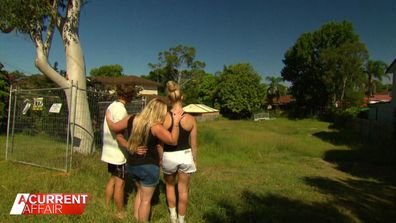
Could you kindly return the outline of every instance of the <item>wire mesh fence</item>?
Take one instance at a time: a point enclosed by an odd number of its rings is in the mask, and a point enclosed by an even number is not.
[[[103,127],[105,114],[107,108],[116,98],[116,94],[109,94],[108,92],[88,91],[87,92],[89,106],[91,113],[91,118],[93,127],[95,148],[100,151],[102,148]],[[132,114],[140,112],[145,105],[145,100],[142,98],[136,99],[126,104],[125,108],[126,107],[128,114]]]
[[[73,110],[68,104],[78,105],[78,103],[87,103],[78,99],[73,93],[72,88],[53,88],[49,89],[31,89],[27,90],[19,89],[10,90],[10,101],[7,132],[6,159],[26,164],[68,172],[71,168],[72,150],[76,143],[73,124],[77,120],[71,120],[72,115],[68,112]],[[100,151],[102,147],[102,131],[105,113],[106,109],[116,98],[115,94],[111,94],[103,91],[86,91],[90,117],[92,121],[93,137],[93,144],[95,149]],[[138,113],[145,105],[145,101],[141,99],[136,99],[126,105],[127,113]],[[67,95],[69,95],[69,101],[74,101],[74,103],[68,103]]]
[[[70,152],[69,141],[70,143],[69,116],[65,91],[69,91],[71,89],[57,88],[51,89],[12,90],[10,91],[10,100],[7,143],[6,148],[6,159],[23,163],[64,171],[67,171],[69,167]]]

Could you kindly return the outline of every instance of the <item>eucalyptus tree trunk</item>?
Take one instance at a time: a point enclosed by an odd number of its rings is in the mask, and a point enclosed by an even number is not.
[[[86,91],[85,64],[82,50],[78,34],[79,15],[81,4],[80,0],[75,0],[68,3],[67,15],[63,18],[59,18],[47,32],[47,40],[43,43],[41,36],[37,35],[32,35],[36,43],[36,58],[35,63],[37,68],[45,75],[53,81],[59,86],[63,88],[69,88],[65,90],[69,111],[69,115],[71,123],[71,130],[74,130],[73,149],[79,153],[88,154],[92,152],[94,147],[94,137],[87,96]],[[66,77],[62,76],[49,65],[48,58],[53,29],[56,27],[60,33],[65,46],[66,62]]]

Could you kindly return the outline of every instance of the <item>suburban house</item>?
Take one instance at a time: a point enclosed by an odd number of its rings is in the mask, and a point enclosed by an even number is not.
[[[392,94],[387,97],[385,96],[378,96],[377,100],[369,100],[373,102],[369,104],[369,120],[374,121],[376,121],[389,124],[393,124],[396,120],[395,116],[396,108],[396,99],[395,101],[396,95],[396,58],[388,68],[386,72],[392,74],[393,76],[393,81]]]
[[[275,97],[272,105],[276,108],[283,109],[281,110],[286,110],[296,101],[294,97],[291,95],[286,95],[282,96],[278,97],[280,98]]]
[[[364,99],[367,104],[373,104],[387,102],[391,102],[392,98],[392,92],[384,92],[382,93],[377,93],[370,97],[369,98],[365,97],[365,99]]]
[[[183,108],[184,112],[191,114],[191,115],[195,116],[196,119],[200,121],[205,120],[212,120],[217,117],[219,116],[219,110],[212,108],[203,104],[190,104],[184,107]]]
[[[115,90],[116,86],[116,85],[121,84],[134,85],[142,90],[138,93],[142,96],[145,96],[158,95],[158,87],[161,85],[156,82],[143,78],[131,75],[127,76],[113,77],[89,77],[89,82],[95,87],[99,85],[105,89],[108,90]]]

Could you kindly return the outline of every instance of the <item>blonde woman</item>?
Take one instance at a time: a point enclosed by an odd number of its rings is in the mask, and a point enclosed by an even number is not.
[[[159,181],[159,166],[160,158],[159,151],[160,147],[158,145],[160,141],[174,146],[177,142],[179,134],[179,123],[183,113],[181,111],[173,113],[173,123],[172,121],[173,128],[169,131],[162,125],[167,114],[167,106],[165,102],[159,99],[152,99],[141,112],[135,116],[131,116],[127,122],[127,128],[130,135],[128,141],[128,149],[130,153],[129,157],[127,158],[128,172],[135,182],[137,189],[134,205],[134,217],[140,222],[148,222],[151,206],[150,204],[155,188]],[[117,132],[125,128],[126,121],[122,120],[118,123],[111,123],[111,120],[108,120],[110,128]],[[145,154],[141,155],[137,152],[138,148],[146,145],[147,149]]]
[[[197,144],[197,124],[195,119],[192,115],[185,114],[181,120],[178,128],[179,134],[177,145],[170,144],[164,141],[163,149],[162,168],[164,175],[164,179],[166,183],[166,195],[170,216],[171,223],[177,222],[184,223],[184,219],[186,214],[187,209],[189,188],[190,177],[192,173],[196,172]],[[182,110],[182,104],[183,96],[179,85],[172,81],[168,81],[167,84],[168,97],[172,104],[171,112],[167,113],[163,126],[169,130],[175,128],[175,120],[172,113],[176,111]],[[178,201],[176,214],[176,197],[175,186],[177,180]]]

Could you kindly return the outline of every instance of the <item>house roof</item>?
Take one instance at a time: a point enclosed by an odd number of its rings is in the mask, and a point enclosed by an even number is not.
[[[131,84],[149,86],[160,86],[160,84],[156,82],[143,78],[131,75],[127,75],[129,76],[111,77],[92,77],[90,78],[94,81],[102,82],[100,83],[108,85],[127,84],[129,83]]]
[[[190,104],[184,107],[183,108],[184,111],[190,113],[208,113],[219,112],[219,110],[212,108],[203,104]]]
[[[376,94],[369,98],[369,104],[372,104],[382,102],[390,102],[392,100],[392,96],[387,93],[384,93],[380,94]],[[367,96],[365,99],[366,103],[367,101]]]
[[[274,100],[274,104],[284,105],[295,101],[295,100],[292,95],[287,95],[283,96],[278,97],[280,98],[275,98]]]
[[[396,73],[396,58],[388,68],[387,67],[386,73]]]

